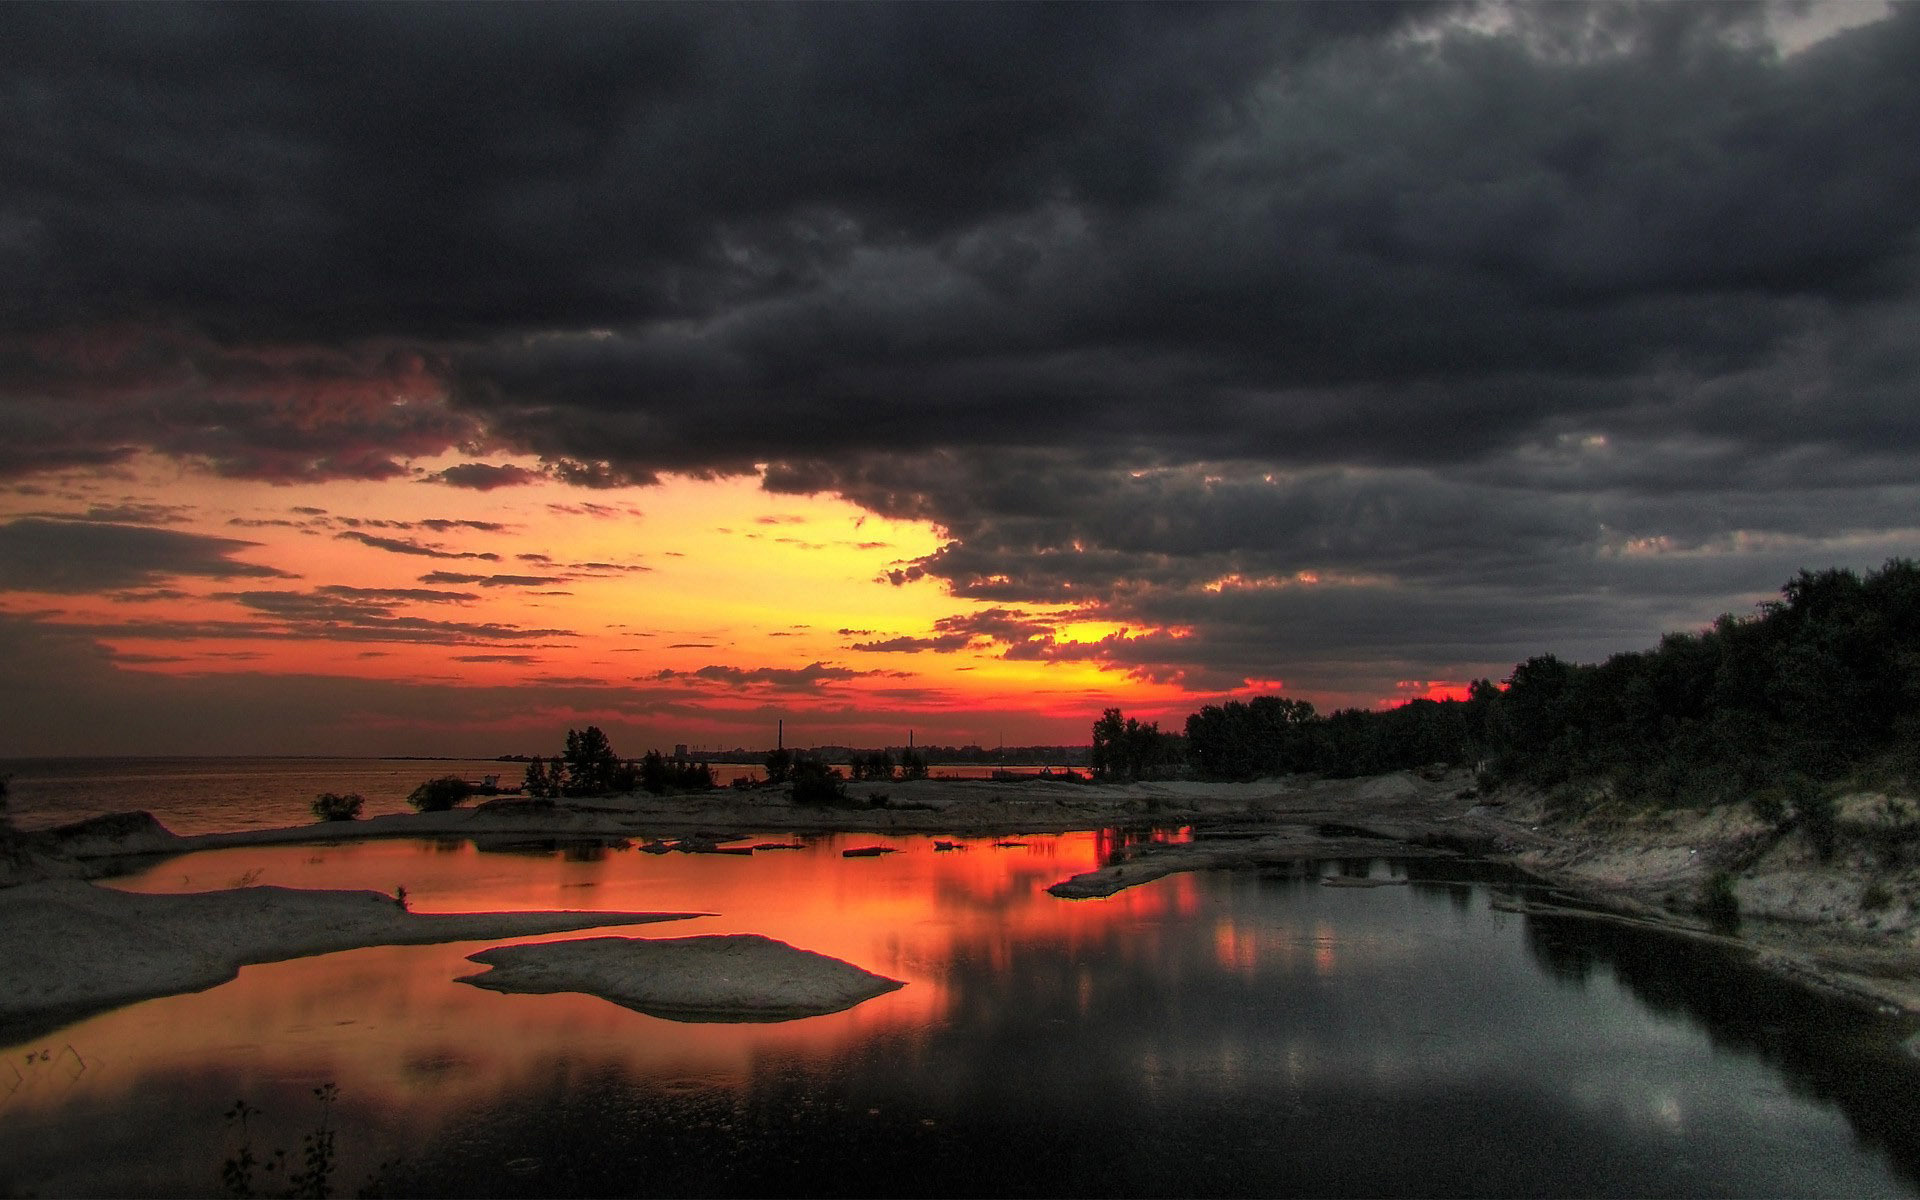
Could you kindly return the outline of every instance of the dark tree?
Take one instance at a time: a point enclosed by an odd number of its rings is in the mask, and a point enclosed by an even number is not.
[[[911,748],[902,750],[900,764],[900,778],[908,781],[923,780],[927,778],[929,773],[928,763],[925,755]]]
[[[639,772],[639,786],[653,794],[661,794],[666,791],[670,781],[668,765],[663,756],[656,750],[649,750],[641,761]]]
[[[1107,708],[1093,726],[1089,765],[1096,778],[1109,779],[1117,777],[1124,769],[1126,728],[1122,712],[1117,708]]]
[[[794,753],[784,748],[780,748],[768,753],[765,762],[768,782],[780,785],[788,780],[794,769]]]
[[[552,798],[558,794],[559,788],[555,779],[549,775],[545,761],[537,755],[528,763],[523,783],[523,791],[529,796],[536,798]],[[559,775],[559,767],[556,763],[554,775]]]
[[[566,769],[565,793],[574,797],[605,794],[614,790],[615,774],[619,761],[605,733],[596,726],[589,726],[583,731],[568,730],[564,758]]]
[[[810,758],[802,758],[792,767],[793,803],[805,805],[833,805],[845,800],[845,791],[840,772],[822,761]]]

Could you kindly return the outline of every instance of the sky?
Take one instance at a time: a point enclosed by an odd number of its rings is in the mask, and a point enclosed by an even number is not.
[[[1920,6],[1858,4],[1254,5],[0,5],[0,754],[551,753],[569,727],[600,724],[620,750],[771,745],[781,719],[790,744],[1079,744],[1107,705],[1177,728],[1200,705],[1279,691],[1328,709],[1451,695],[1543,651],[1587,662],[1754,608],[1801,568],[1870,568],[1920,549]]]

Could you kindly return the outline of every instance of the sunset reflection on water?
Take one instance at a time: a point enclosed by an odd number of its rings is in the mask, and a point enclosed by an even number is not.
[[[960,840],[965,849],[935,851],[932,837],[841,834],[750,855],[651,855],[632,848],[398,840],[209,852],[166,861],[114,885],[159,893],[259,884],[406,890],[416,912],[552,909],[709,913],[685,921],[581,931],[564,937],[761,933],[905,981],[905,987],[836,1014],[779,1023],[686,1023],[654,1018],[584,994],[508,995],[459,983],[490,942],[371,948],[245,968],[228,984],[102,1014],[5,1052],[20,1082],[0,1069],[0,1195],[212,1194],[239,1135],[221,1116],[239,1098],[258,1108],[256,1146],[298,1148],[318,1115],[312,1088],[335,1083],[340,1195],[396,1159],[401,1194],[1312,1194],[1557,1193],[1912,1194],[1920,1174],[1916,1067],[1884,1052],[1872,1023],[1680,943],[1604,926],[1533,919],[1491,905],[1499,881],[1473,865],[1431,860],[1308,861],[1166,877],[1097,901],[1060,900],[1046,886],[1109,861],[1136,837],[1185,838],[1171,831]],[[1369,875],[1394,887],[1322,887],[1328,874]],[[845,859],[843,849],[892,845],[892,855]]]
[[[323,1074],[357,1096],[412,1108],[517,1089],[561,1058],[583,1054],[622,1062],[635,1073],[743,1078],[761,1055],[815,1055],[885,1033],[906,1035],[943,1017],[956,1004],[956,971],[1006,972],[1020,953],[1048,946],[1068,953],[1119,928],[1192,913],[1197,899],[1192,878],[1182,875],[1096,903],[1065,902],[1045,894],[1046,886],[1109,861],[1132,839],[1186,836],[1105,831],[1024,837],[997,846],[993,839],[955,839],[962,849],[938,851],[928,836],[827,835],[807,839],[800,849],[731,854],[649,854],[627,847],[527,843],[482,849],[465,840],[399,840],[216,851],[184,856],[113,884],[146,893],[200,891],[248,884],[406,891],[410,910],[421,913],[556,910],[712,913],[673,922],[439,946],[379,947],[244,968],[237,980],[202,994],[153,1001],[85,1022],[73,1035],[100,1057],[157,1067],[245,1046],[263,1074]],[[904,981],[907,986],[841,1013],[773,1024],[697,1024],[661,1021],[584,994],[506,995],[454,982],[484,969],[464,960],[489,945],[588,937],[665,937],[756,932]],[[844,848],[891,845],[895,854],[845,859]],[[751,838],[739,845],[792,841],[785,834]]]

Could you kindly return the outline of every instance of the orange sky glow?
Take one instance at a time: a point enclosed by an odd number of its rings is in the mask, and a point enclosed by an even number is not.
[[[1189,690],[1178,677],[1156,680],[1077,653],[1109,638],[1185,636],[1181,628],[1134,629],[1082,615],[1074,606],[1001,605],[953,596],[939,580],[888,576],[942,546],[942,530],[928,523],[882,518],[829,495],[772,495],[755,475],[666,479],[652,486],[584,489],[549,479],[482,492],[429,481],[464,459],[454,453],[412,463],[405,477],[289,485],[226,479],[148,454],[112,471],[69,473],[0,499],[0,519],[111,518],[126,513],[179,533],[230,540],[223,559],[258,577],[173,577],[134,587],[0,593],[0,610],[83,631],[109,653],[116,671],[180,680],[283,679],[294,689],[324,679],[449,688],[497,699],[477,712],[347,711],[309,740],[281,738],[281,752],[494,753],[552,751],[565,728],[600,723],[622,749],[769,746],[782,719],[789,744],[935,744],[1084,744],[1091,721],[1110,704],[1178,729],[1189,712],[1221,694]],[[953,636],[952,620],[1011,618],[1042,628],[1036,654],[1009,654],[1015,635]],[[938,645],[904,651],[873,648],[904,639],[935,639],[948,620]],[[1246,680],[1244,695],[1283,689],[1284,680]],[[493,459],[538,475],[538,460]],[[1447,685],[1421,683],[1417,695],[1444,692]]]

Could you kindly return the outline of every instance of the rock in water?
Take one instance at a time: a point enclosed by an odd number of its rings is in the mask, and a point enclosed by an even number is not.
[[[781,1021],[841,1011],[903,986],[902,982],[875,975],[849,963],[759,935],[742,934],[660,939],[610,937],[495,947],[469,957],[493,968],[460,981],[507,993],[577,992],[594,995],[654,1017],[693,1022]]]

